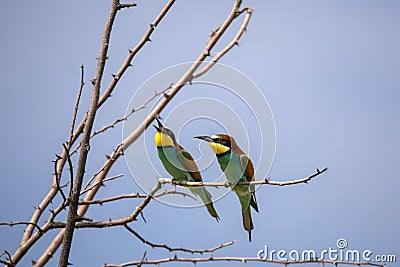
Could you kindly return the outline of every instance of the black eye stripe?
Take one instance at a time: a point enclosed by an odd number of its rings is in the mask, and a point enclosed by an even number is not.
[[[215,137],[214,142],[225,145],[225,144],[229,144],[229,141],[226,140],[221,138],[216,138]]]

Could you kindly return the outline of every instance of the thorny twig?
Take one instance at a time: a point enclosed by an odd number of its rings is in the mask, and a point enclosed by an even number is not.
[[[63,146],[66,152],[67,160],[69,166],[70,178],[70,187],[69,198],[71,197],[73,184],[74,175],[73,172],[73,166],[72,161],[70,157],[69,149],[67,145],[63,143]]]
[[[149,195],[146,194],[134,193],[130,194],[124,194],[117,196],[102,199],[98,200],[94,200],[88,201],[80,200],[79,205],[90,205],[97,204],[102,205],[105,203],[109,202],[113,202],[117,200],[135,198],[145,198]],[[177,191],[176,189],[169,189],[171,190],[166,190],[157,194],[154,195],[154,198],[158,198],[167,195],[172,194],[181,195],[184,197],[188,197],[193,199],[194,200],[198,200],[194,197],[184,192]]]
[[[286,181],[285,182],[271,181],[267,178],[263,180],[259,181],[245,182],[239,182],[234,185],[227,182],[195,182],[183,181],[167,178],[159,178],[159,182],[163,184],[170,184],[188,187],[210,186],[211,187],[231,187],[237,185],[261,185],[266,184],[271,185],[284,186],[298,184],[302,183],[306,183],[321,174],[327,171],[327,167],[322,170],[317,169],[315,173],[307,177],[301,179]]]
[[[113,180],[119,178],[123,176],[123,174],[118,174],[120,175],[117,175],[110,177],[103,179],[105,180],[99,181],[90,187],[82,191],[80,194],[81,195],[91,190],[94,190],[92,189],[99,185],[104,185],[104,182]]]
[[[30,222],[26,222],[18,221],[20,222],[15,222],[9,221],[11,222],[0,222],[0,226],[4,225],[12,227],[16,225],[33,225],[36,229],[37,227],[38,231],[42,232],[42,233],[44,232],[42,228],[37,224],[35,224]]]
[[[84,64],[81,64],[80,69],[81,67],[81,77],[80,86],[74,110],[73,118],[71,126],[71,129],[69,141],[67,143],[69,148],[71,148],[73,136],[74,136],[74,131],[77,114],[79,107],[80,100],[84,85],[85,85],[84,78]]]
[[[274,259],[269,259],[261,260],[257,257],[228,257],[230,256],[222,257],[214,257],[214,256],[199,258],[184,258],[175,256],[174,257],[155,260],[150,260],[140,261],[140,264],[145,265],[154,265],[158,266],[164,263],[175,262],[187,262],[195,264],[202,262],[238,262],[245,263],[249,262],[268,263],[272,263],[281,264],[285,266],[298,264],[311,263],[324,263],[332,264],[336,266],[340,264],[359,266],[363,265],[366,266],[370,266],[385,267],[385,265],[371,262],[357,262],[343,261],[339,261],[320,259],[314,259],[299,261],[296,260],[290,261]],[[108,264],[102,265],[105,267],[118,267],[137,266],[139,263],[139,261],[134,261],[121,264]]]
[[[131,233],[136,237],[143,243],[153,248],[163,248],[169,251],[170,252],[175,251],[179,251],[191,253],[193,254],[198,253],[198,254],[211,253],[215,251],[234,244],[234,241],[230,241],[226,243],[217,246],[210,249],[205,249],[199,250],[193,249],[189,249],[182,247],[171,247],[164,243],[165,244],[157,244],[149,241],[144,238],[137,232],[126,224],[124,224],[124,227]]]
[[[60,173],[57,172],[57,162],[62,159],[59,155],[56,154],[56,159],[52,161],[54,164],[54,172],[53,174],[55,178],[56,186],[58,193],[59,191],[61,195],[63,199],[64,204],[66,201],[67,203],[67,199],[64,193],[60,184],[61,177]],[[34,222],[32,222],[32,224],[37,224]]]

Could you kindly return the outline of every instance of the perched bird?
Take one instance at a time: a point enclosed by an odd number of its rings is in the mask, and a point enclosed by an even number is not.
[[[251,240],[251,232],[254,227],[252,220],[250,206],[254,208],[254,210],[258,212],[258,207],[255,196],[255,189],[254,185],[237,185],[238,181],[247,182],[254,181],[254,168],[251,160],[240,148],[233,137],[223,134],[215,134],[211,136],[197,136],[193,137],[206,141],[210,146],[216,155],[218,162],[228,181],[231,185],[231,189],[235,192],[239,199],[241,207],[244,228],[248,233],[250,242]]]
[[[201,182],[202,178],[197,166],[189,152],[177,143],[174,133],[166,127],[157,119],[158,126],[154,126],[157,131],[154,137],[158,152],[158,155],[168,173],[173,176],[173,178],[180,181]],[[219,217],[213,206],[211,194],[207,190],[205,187],[189,187],[192,193],[200,197],[212,217],[219,221]]]

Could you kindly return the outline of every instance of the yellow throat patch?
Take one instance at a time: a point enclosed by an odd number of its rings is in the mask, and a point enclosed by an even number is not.
[[[216,155],[224,153],[230,150],[230,148],[221,144],[216,143],[212,142],[207,143],[209,144],[209,145],[212,149]]]
[[[155,136],[154,137],[157,148],[158,147],[174,146],[173,141],[169,136],[160,132],[156,132]]]

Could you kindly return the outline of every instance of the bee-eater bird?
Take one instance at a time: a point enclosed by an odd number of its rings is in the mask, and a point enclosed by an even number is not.
[[[158,152],[158,155],[167,172],[175,179],[180,181],[201,182],[203,181],[197,166],[189,152],[177,143],[175,136],[173,131],[164,126],[157,118],[158,126],[153,125],[157,131],[154,137]],[[219,221],[219,217],[213,206],[211,194],[207,190],[205,187],[189,187],[192,193],[200,197],[207,209],[210,215]]]
[[[216,155],[218,162],[228,181],[231,185],[231,189],[235,192],[239,199],[241,207],[244,230],[248,231],[249,241],[251,241],[251,232],[254,228],[252,220],[250,206],[254,208],[254,210],[258,212],[258,207],[255,196],[255,185],[237,185],[238,181],[247,182],[254,181],[254,168],[251,160],[250,159],[237,144],[234,138],[228,135],[222,134],[215,134],[211,136],[197,136],[193,137],[209,142],[208,143]]]

